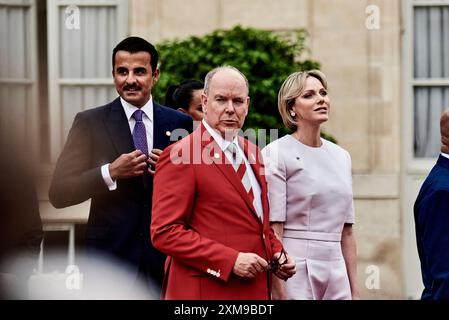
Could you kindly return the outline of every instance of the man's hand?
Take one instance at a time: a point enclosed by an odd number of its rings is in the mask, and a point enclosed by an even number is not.
[[[267,271],[268,262],[256,254],[252,253],[246,253],[240,252],[237,257],[235,264],[233,268],[233,272],[237,275],[241,277],[248,278],[255,278],[258,274]]]
[[[112,179],[113,180],[129,178],[142,175],[146,167],[146,162],[147,156],[139,150],[132,151],[134,152],[121,155],[109,165],[109,172]]]
[[[155,169],[156,163],[159,159],[160,156],[162,152],[162,150],[158,149],[152,149],[152,150],[149,155],[149,157],[147,161],[149,165],[148,170],[148,172],[152,175],[156,174],[155,173]]]
[[[274,274],[279,278],[285,281],[296,273],[296,264],[293,258],[292,258],[287,254],[285,252],[285,257],[283,261],[279,261],[279,263],[283,265],[278,268]],[[282,252],[278,252],[273,255],[273,260],[277,260]],[[285,264],[283,264],[285,262],[285,258],[287,260]]]

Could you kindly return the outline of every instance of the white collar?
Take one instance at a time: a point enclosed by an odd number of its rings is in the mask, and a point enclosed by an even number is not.
[[[228,148],[231,143],[231,141],[223,139],[223,138],[220,133],[219,133],[214,129],[203,119],[202,122],[206,129],[208,131],[215,141],[219,146],[223,152]],[[233,140],[234,143],[238,146],[239,146],[238,141],[238,137],[236,136]]]
[[[441,155],[446,158],[449,159],[449,154],[441,152]]]
[[[133,114],[138,108],[125,100],[121,97],[120,96],[120,100],[128,120],[128,122],[131,118]],[[152,96],[150,96],[150,98],[144,106],[140,108],[148,118],[149,118],[151,122],[153,118],[153,105]]]

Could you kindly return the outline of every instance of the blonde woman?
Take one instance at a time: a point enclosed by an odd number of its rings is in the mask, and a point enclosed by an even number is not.
[[[282,241],[286,250],[296,261],[296,274],[286,282],[273,278],[273,299],[333,299],[359,299],[356,277],[356,244],[352,226],[354,222],[354,217],[350,154],[341,147],[320,137],[320,125],[329,119],[330,107],[326,77],[322,72],[315,70],[305,72],[295,72],[286,79],[280,89],[278,96],[278,107],[285,126],[293,131],[292,135],[287,135],[267,145],[263,151],[266,164],[270,207],[270,220],[275,233]]]

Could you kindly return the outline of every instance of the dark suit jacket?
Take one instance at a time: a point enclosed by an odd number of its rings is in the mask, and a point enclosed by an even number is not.
[[[107,163],[111,163],[122,154],[135,150],[127,118],[119,98],[106,105],[85,111],[77,114],[60,157],[57,162],[49,192],[50,201],[57,209],[77,204],[91,198],[91,204],[86,234],[86,243],[88,248],[102,251],[127,262],[131,271],[137,273],[140,268],[162,279],[164,257],[151,246],[149,230],[151,217],[152,185],[152,176],[136,177],[117,181],[117,190],[109,191],[101,175],[101,166]],[[173,142],[169,139],[174,137],[174,129],[182,128],[190,132],[192,131],[192,119],[186,115],[153,102],[154,112],[153,148],[163,149]]]
[[[251,201],[238,176],[230,163],[224,163],[225,155],[202,124],[189,136],[165,150],[157,164],[154,187],[153,216],[151,227],[152,239],[155,247],[168,255],[163,292],[164,299],[205,299],[220,300],[224,299],[267,300],[270,296],[270,274],[262,273],[253,279],[241,278],[233,273],[233,267],[239,252],[252,252],[269,261],[274,252],[280,252],[283,246],[275,236],[269,224],[269,209],[265,177],[261,173],[263,169],[259,149],[247,140],[240,137],[240,143],[260,185],[263,211],[263,224],[259,219]]]
[[[419,256],[421,261],[421,268],[424,287],[425,287],[421,298],[426,300],[433,299],[449,299],[449,159],[440,155],[439,159],[424,182],[414,205],[414,212],[416,235]]]

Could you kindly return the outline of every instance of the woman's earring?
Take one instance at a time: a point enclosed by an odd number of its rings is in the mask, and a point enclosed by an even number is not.
[[[294,117],[296,116],[295,112],[291,111],[290,110],[290,114],[293,118]]]

